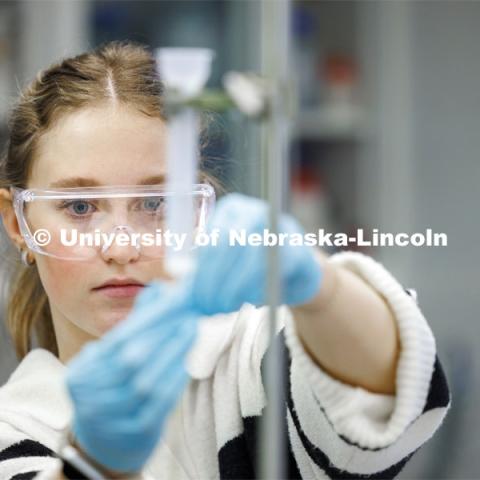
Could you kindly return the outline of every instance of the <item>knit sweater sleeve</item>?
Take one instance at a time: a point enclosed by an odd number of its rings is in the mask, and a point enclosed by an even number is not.
[[[416,301],[415,291],[404,289],[382,265],[371,258],[356,252],[343,252],[331,256],[329,261],[336,263],[360,276],[383,296],[389,304],[397,322],[401,345],[396,376],[396,395],[392,396],[373,393],[362,388],[350,386],[334,378],[317,365],[306,352],[297,334],[292,313],[288,306],[282,305],[278,310],[279,327],[275,340],[284,351],[285,399],[282,415],[286,437],[287,478],[315,479],[324,478],[392,478],[397,475],[415,451],[430,438],[441,424],[450,403],[450,396],[444,374],[436,354],[434,337]],[[233,340],[215,369],[213,395],[216,414],[216,428],[220,474],[220,478],[256,478],[256,470],[260,422],[270,404],[264,389],[264,366],[267,350],[273,346],[269,343],[268,307],[257,308],[245,303],[240,312],[239,319],[231,336]]]
[[[22,432],[10,424],[5,422],[0,422],[0,479],[5,480],[57,480],[64,478],[63,473],[64,466],[62,461],[53,450],[42,443],[27,436]],[[137,475],[129,477],[132,480],[154,480],[148,472],[143,472]]]
[[[285,324],[284,339],[289,352],[288,373],[287,412],[289,439],[294,458],[302,478],[359,478],[393,478],[403,467],[414,452],[433,435],[442,422],[450,403],[450,396],[443,371],[436,354],[434,337],[417,303],[415,291],[404,289],[382,265],[371,258],[356,252],[343,252],[330,257],[330,261],[359,275],[383,296],[389,304],[396,318],[401,344],[401,348],[396,375],[396,396],[391,396],[372,393],[362,388],[349,386],[330,376],[315,363],[305,351],[298,337],[289,307],[282,307]]]
[[[0,422],[0,478],[7,480],[57,480],[61,462],[55,458],[54,452],[43,444],[26,436],[25,434],[8,423]]]

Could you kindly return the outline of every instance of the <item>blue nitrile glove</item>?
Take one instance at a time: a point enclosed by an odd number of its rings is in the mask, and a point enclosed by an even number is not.
[[[226,196],[219,201],[207,230],[213,233],[215,229],[219,229],[219,238],[217,246],[211,245],[199,247],[197,267],[193,277],[192,295],[195,307],[204,315],[237,311],[245,301],[258,306],[266,303],[266,269],[269,246],[229,246],[229,229],[239,230],[245,229],[247,235],[253,233],[262,233],[268,227],[268,204],[262,200],[235,193]],[[281,303],[295,305],[306,303],[319,291],[322,277],[322,271],[312,247],[304,245],[300,246],[286,245],[279,248],[281,290]],[[278,232],[291,234],[295,233],[303,235],[305,231],[291,215],[281,214],[278,220]]]
[[[67,385],[74,407],[73,433],[80,446],[89,457],[109,469],[122,472],[135,472],[141,470],[159,440],[166,418],[179,399],[188,377],[185,367],[185,358],[195,338],[199,316],[190,308],[184,282],[172,286],[158,281],[144,288],[137,298],[134,307],[127,318],[99,340],[90,343],[68,364],[66,377]]]

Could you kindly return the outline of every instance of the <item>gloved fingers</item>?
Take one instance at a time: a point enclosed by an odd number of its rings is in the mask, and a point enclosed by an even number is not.
[[[155,332],[142,332],[140,336],[137,334],[131,337],[129,343],[125,343],[119,346],[116,357],[119,367],[136,373],[146,361],[151,360],[160,353],[162,348],[178,336],[182,326],[182,320],[186,314],[180,312],[174,322],[162,326]]]
[[[303,267],[303,261],[306,257],[309,261],[313,260],[313,252],[310,247],[298,245],[287,245],[289,244],[280,247],[282,252],[286,254],[281,256],[282,260],[281,264],[282,276],[287,278],[291,275],[295,273],[296,270]],[[280,231],[289,235],[296,234],[303,234],[304,232],[300,224],[291,216],[286,214],[281,214],[279,221],[279,231]]]
[[[66,384],[68,389],[78,408],[84,408],[97,400],[92,394],[92,389],[98,394],[124,384],[132,374],[132,368],[120,368],[117,358],[118,352],[111,352],[107,347],[107,342],[99,340],[87,344],[67,365],[66,378]]]
[[[81,351],[68,362],[66,372],[66,381],[68,387],[76,392],[80,392],[85,385],[91,385],[98,382],[111,381],[113,378],[112,372],[114,368],[111,355],[103,346],[99,340],[95,340],[85,345]]]
[[[207,247],[201,249],[200,256],[202,252],[207,252],[209,258],[215,252],[216,248],[229,245],[229,237],[230,230],[244,230],[248,233],[254,231],[255,226],[261,226],[262,229],[265,228],[267,217],[266,218],[267,208],[265,202],[257,199],[236,193],[232,193],[222,198],[218,204],[214,215],[209,224],[209,230],[218,230],[219,234],[218,243],[218,247],[213,246],[211,250]]]
[[[139,434],[120,437],[107,430],[103,429],[92,431],[89,424],[85,429],[85,422],[82,422],[76,417],[72,426],[72,430],[78,443],[86,454],[91,458],[96,460],[107,468],[120,471],[137,471],[141,469],[154,447],[158,440],[158,435],[150,436]],[[98,423],[93,422],[97,428]]]
[[[92,418],[92,423],[91,428],[95,431],[95,424],[101,430],[104,428],[103,423],[112,416],[113,412],[126,415],[133,412],[138,405],[138,399],[133,397],[131,393],[131,387],[127,382],[114,387],[104,388],[100,391],[94,390],[89,393],[83,392],[82,397],[77,397],[75,404],[75,412],[82,418]]]
[[[102,422],[100,428],[119,436],[124,435],[129,436],[135,432],[142,432],[147,435],[155,431],[159,426],[165,416],[173,407],[178,397],[189,379],[183,362],[174,361],[167,366],[168,377],[162,379],[161,384],[158,384],[156,389],[147,396],[141,399],[141,403],[137,403],[137,408],[130,414],[126,415],[113,409],[109,415],[102,417]]]
[[[146,434],[150,434],[160,429],[167,415],[172,409],[178,400],[186,385],[189,378],[185,368],[182,364],[179,368],[173,368],[167,381],[162,382],[162,388],[157,391],[155,396],[150,399],[146,399],[142,405],[136,410],[137,414],[123,416],[117,416],[106,419],[103,425],[116,436],[128,436],[135,432],[141,432]]]
[[[219,285],[223,285],[226,277],[228,277],[232,271],[232,264],[235,260],[231,254],[228,245],[219,243],[216,247],[210,246],[202,247],[203,252],[201,252],[197,263],[197,268],[193,275],[193,287],[192,292],[194,305],[199,308],[202,314],[209,315],[216,313],[214,307],[218,300],[219,292]]]
[[[194,304],[200,307],[203,314],[209,315],[215,313],[212,307],[217,303],[218,293],[218,286],[223,284],[224,279],[232,270],[232,264],[235,260],[231,253],[231,248],[229,248],[229,239],[228,228],[231,223],[237,221],[238,212],[229,212],[227,208],[223,208],[225,197],[220,202],[220,207],[217,206],[215,213],[210,223],[211,230],[218,229],[219,235],[216,245],[207,245],[200,248],[197,259],[196,269],[193,273],[192,277]]]
[[[286,295],[286,302],[290,305],[298,305],[306,303],[314,297],[319,292],[323,275],[321,268],[316,259],[314,259],[304,264],[304,268],[298,271],[288,279],[288,291]]]
[[[177,365],[184,365],[186,357],[193,345],[196,337],[197,329],[197,318],[195,314],[190,317],[185,317],[184,322],[179,328],[179,332],[168,342],[164,344],[162,349],[158,352],[157,357],[153,359],[141,369],[132,382],[132,386],[139,396],[149,395],[152,390],[155,391],[164,388],[164,381],[170,369],[175,369]]]
[[[132,374],[133,367],[125,362],[122,365],[122,360],[119,356],[128,345],[120,344],[104,337],[100,339],[89,343],[67,364],[67,369],[66,376],[67,384],[75,395],[77,400],[81,400],[84,397],[90,398],[92,385],[95,385],[97,391],[114,387],[114,386],[125,383]],[[131,343],[140,344],[144,352],[148,351],[145,342],[152,342],[152,336],[142,332],[140,335],[130,336]],[[168,335],[176,329],[175,325],[169,325],[162,328],[166,332],[161,332],[154,337],[156,339],[168,338]],[[135,343],[132,339],[136,339]]]
[[[257,305],[265,303],[266,282],[267,247],[263,245],[247,246],[242,246],[238,245],[232,248],[232,252],[235,262],[229,276],[225,281],[226,291],[223,296],[224,301],[230,302],[223,307],[224,311],[234,311],[239,309],[243,303],[248,302]],[[255,216],[249,220],[247,233],[261,233],[265,227],[265,219],[263,213]]]
[[[283,296],[285,303],[292,305],[305,303],[315,295],[319,291],[322,277],[322,270],[315,256],[315,251],[313,247],[307,246],[301,246],[287,245],[282,248],[284,253],[281,257],[281,261]],[[296,233],[304,234],[303,227],[299,224],[295,218],[289,215],[282,215],[280,222],[282,230],[289,234]]]
[[[97,417],[103,414],[108,418],[114,413],[118,415],[132,415],[139,406],[154,395],[156,388],[162,388],[164,382],[169,382],[169,376],[178,365],[183,365],[186,356],[193,344],[196,334],[196,328],[197,316],[186,318],[183,326],[178,327],[178,331],[165,338],[155,351],[150,352],[150,356],[122,383],[115,383],[95,384],[96,397],[87,394],[82,397],[77,396],[78,400],[78,409],[87,416],[92,411],[96,411]]]
[[[187,384],[190,378],[184,364],[182,364],[181,368],[177,369],[166,384],[161,387],[158,383],[155,397],[160,399],[156,404],[158,408],[150,411],[141,412],[139,416],[139,423],[147,430],[150,424],[153,426],[166,416],[167,416],[177,403]]]
[[[100,408],[109,414],[114,408],[118,412],[130,412],[137,406],[139,401],[148,394],[156,382],[161,383],[165,364],[182,360],[181,355],[185,356],[192,345],[196,335],[198,315],[183,316],[184,322],[169,326],[161,336],[148,339],[148,347],[136,337],[131,340],[133,348],[131,352],[142,352],[142,357],[137,356],[133,365],[131,354],[126,365],[123,357],[123,351],[118,352],[117,357],[110,362],[116,366],[110,368],[111,378],[105,376],[85,379],[85,384],[77,386],[75,390],[76,407],[86,414],[91,411]],[[95,396],[91,395],[92,385],[95,389]],[[123,373],[120,378],[117,372]],[[183,345],[185,350],[180,350]]]
[[[245,205],[243,195],[235,193],[229,193],[218,201],[214,212],[207,225],[208,230],[211,231],[218,228],[221,233],[226,231],[226,227],[230,225],[234,226],[234,225],[238,224],[243,215],[242,209],[238,206]]]
[[[267,260],[265,247],[261,246],[249,247],[249,252],[243,259],[242,265],[236,271],[225,284],[230,293],[226,295],[233,303],[233,310],[238,310],[243,303],[247,302],[256,305],[260,305],[265,302],[266,292],[266,264]]]
[[[147,364],[155,360],[155,354],[160,355],[161,349],[168,341],[168,339],[171,335],[166,334],[160,342],[158,338],[154,339],[157,343],[155,351],[151,349],[147,352],[145,348],[145,355],[140,362],[133,366],[130,359],[125,366],[123,359],[116,359],[116,366],[109,369],[110,375],[99,376],[91,377],[89,382],[87,378],[83,384],[77,384],[74,390],[75,401],[77,410],[82,411],[82,413],[87,414],[92,411],[97,411],[98,416],[100,407],[108,416],[114,408],[118,411],[128,412],[138,406],[138,401],[139,395],[134,389],[132,393],[132,384],[142,368],[142,363]],[[138,344],[138,339],[132,339],[132,343]],[[139,345],[140,351],[145,345]],[[92,388],[96,393],[92,397]],[[173,329],[170,333],[174,333]],[[136,360],[140,360],[138,356]]]
[[[254,298],[260,298],[258,284],[262,279],[262,275],[266,271],[265,267],[266,263],[266,248],[262,245],[248,246],[237,245],[230,247],[232,256],[234,260],[228,280],[229,284],[232,288],[232,292],[235,296],[235,303],[237,304],[233,310],[240,308],[238,298],[239,295],[244,297],[247,292],[254,295]],[[263,214],[254,216],[245,222],[247,235],[254,233],[261,233],[265,227],[265,219]],[[240,304],[246,301],[253,301],[248,298],[242,298]],[[229,298],[228,294],[225,298]]]
[[[147,331],[151,329],[155,329],[161,324],[172,322],[176,320],[178,312],[185,308],[187,304],[190,300],[187,286],[185,282],[179,281],[173,286],[164,286],[158,287],[157,284],[149,286],[153,291],[147,292],[146,299],[156,299],[150,303],[144,299],[135,304],[128,316],[125,320],[104,335],[105,340],[120,343],[129,343],[130,338],[142,330]],[[155,298],[155,292],[159,295]]]
[[[225,313],[237,310],[244,301],[251,301],[246,295],[245,286],[255,287],[257,258],[262,257],[259,251],[262,247],[252,246],[230,245],[227,228],[234,228],[239,231],[244,229],[246,234],[263,232],[266,225],[266,204],[262,201],[237,194],[225,197],[225,203],[216,225],[225,232],[218,243],[218,247],[208,246],[204,253],[204,257],[199,257],[197,274],[194,283],[195,303],[201,305],[203,313],[211,315],[220,312]],[[238,285],[244,285],[244,291],[239,295],[238,289]],[[254,298],[261,298],[258,294]]]
[[[217,313],[227,313],[236,309],[232,307],[231,294],[229,286],[233,278],[235,278],[243,267],[240,257],[244,252],[239,251],[241,247],[235,247],[224,245],[215,250],[212,254],[211,260],[202,262],[198,264],[198,268],[202,270],[195,282],[194,293],[195,304],[204,315],[213,315]]]

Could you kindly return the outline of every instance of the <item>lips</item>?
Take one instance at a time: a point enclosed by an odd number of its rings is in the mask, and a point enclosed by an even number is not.
[[[92,290],[99,293],[111,298],[127,298],[134,297],[141,291],[144,286],[144,284],[134,279],[128,278],[123,279],[117,278],[107,280],[107,281],[97,287],[93,288]]]
[[[140,286],[144,286],[144,284],[132,278],[113,278],[106,281],[93,289],[97,289],[105,287],[116,286],[135,285]]]

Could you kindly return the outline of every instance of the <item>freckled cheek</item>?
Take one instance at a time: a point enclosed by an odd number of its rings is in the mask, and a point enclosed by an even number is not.
[[[89,268],[79,262],[65,261],[61,261],[47,257],[37,261],[37,265],[42,283],[51,302],[58,304],[62,304],[82,300],[82,293],[84,288],[92,282],[87,282]]]

